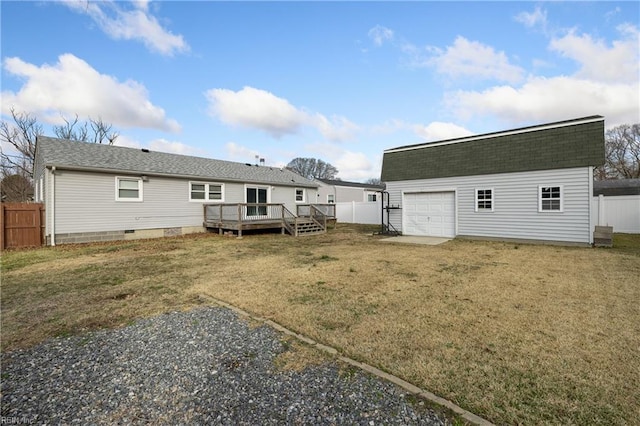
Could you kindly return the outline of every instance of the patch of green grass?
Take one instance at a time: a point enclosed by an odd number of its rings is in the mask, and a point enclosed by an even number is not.
[[[632,234],[614,233],[613,242],[613,246],[610,250],[621,253],[633,255],[640,256],[640,234]]]

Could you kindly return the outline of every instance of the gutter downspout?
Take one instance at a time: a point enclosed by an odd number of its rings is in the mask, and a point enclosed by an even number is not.
[[[55,174],[56,168],[54,165],[51,169],[51,177],[52,175],[51,183],[52,181],[51,188],[51,242],[51,246],[55,246]]]

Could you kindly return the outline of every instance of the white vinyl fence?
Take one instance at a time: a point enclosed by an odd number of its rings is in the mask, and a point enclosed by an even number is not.
[[[640,195],[608,196],[601,195],[592,198],[591,214],[593,223],[604,226],[612,226],[614,232],[625,233],[640,233]]]
[[[336,203],[336,214],[337,222],[342,223],[373,224],[381,224],[381,207],[382,209],[381,201],[375,202],[342,202]]]

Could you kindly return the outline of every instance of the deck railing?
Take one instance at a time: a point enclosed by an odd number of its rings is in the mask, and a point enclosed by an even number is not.
[[[259,227],[264,228],[273,225],[280,226],[292,235],[298,236],[300,227],[309,223],[309,219],[325,230],[327,229],[327,220],[331,218],[324,212],[336,210],[327,207],[336,207],[332,205],[313,205],[297,206],[297,216],[288,210],[283,204],[257,203],[238,203],[234,204],[204,204],[204,226],[221,229],[228,226],[239,231]]]
[[[286,228],[290,235],[297,236],[297,217],[290,211],[286,207],[282,206],[282,219],[284,227]]]
[[[320,226],[324,229],[326,230],[327,228],[327,215],[320,209],[312,205],[310,209],[310,217],[316,224]]]
[[[329,219],[336,219],[336,204],[302,204],[297,206],[296,212],[298,216],[312,216],[312,207],[321,212]]]
[[[208,204],[204,206],[204,216],[205,222],[212,222],[217,223],[226,221],[249,222],[264,220],[282,220],[284,216],[283,210],[284,206],[280,204],[254,203],[240,203],[236,204]]]

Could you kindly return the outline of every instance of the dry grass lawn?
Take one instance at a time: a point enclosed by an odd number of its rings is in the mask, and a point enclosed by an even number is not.
[[[640,236],[618,235],[613,250],[455,240],[437,247],[383,243],[366,228],[341,226],[325,235],[299,238],[277,235],[251,235],[241,239],[209,235],[143,241],[56,247],[3,253],[1,297],[2,351],[30,346],[46,338],[99,328],[125,325],[140,317],[211,303],[213,296],[276,322],[412,382],[499,424],[640,424]]]

